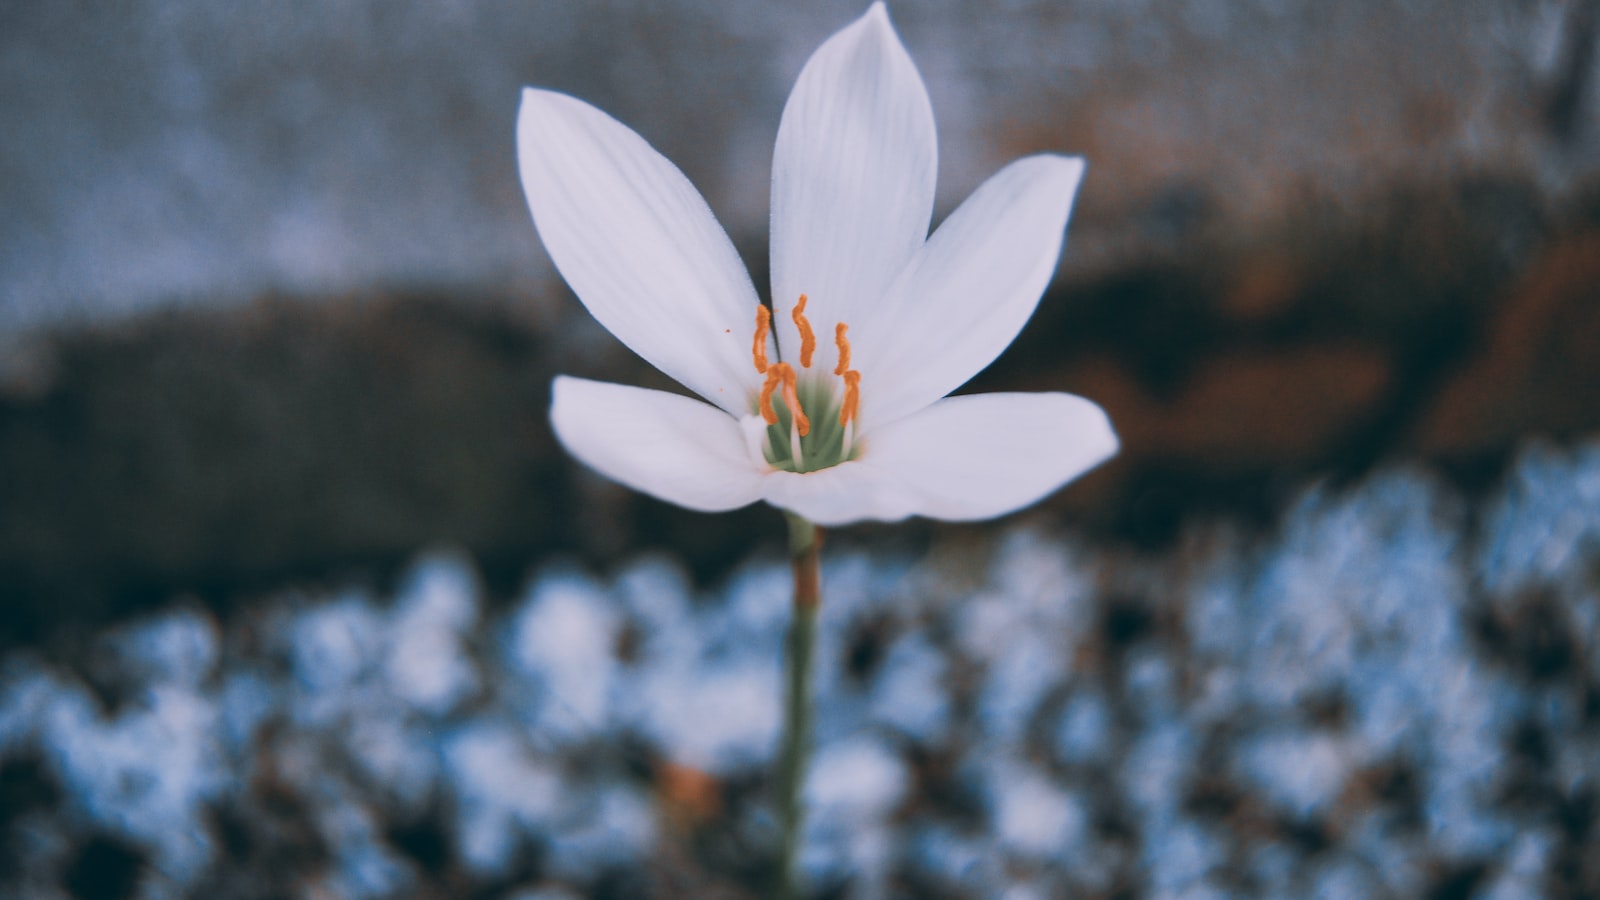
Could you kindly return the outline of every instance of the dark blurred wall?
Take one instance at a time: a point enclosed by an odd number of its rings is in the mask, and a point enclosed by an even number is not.
[[[0,332],[62,319],[98,319],[177,300],[220,306],[272,293],[320,297],[377,286],[462,288],[518,295],[535,314],[551,312],[550,271],[526,219],[514,169],[512,127],[521,84],[552,86],[592,100],[635,127],[684,167],[740,241],[762,247],[771,145],[783,98],[807,53],[865,7],[860,1],[785,5],[697,0],[493,3],[480,0],[402,4],[365,0],[237,5],[181,0],[38,3],[0,4],[0,191]],[[1273,221],[1312,197],[1355,204],[1397,178],[1435,178],[1478,169],[1514,170],[1559,193],[1595,166],[1594,3],[1463,0],[1060,2],[926,0],[891,4],[891,12],[927,81],[941,129],[941,207],[947,209],[1008,158],[1038,149],[1083,153],[1092,162],[1066,271],[1126,262],[1185,239],[1195,227],[1247,228]]]

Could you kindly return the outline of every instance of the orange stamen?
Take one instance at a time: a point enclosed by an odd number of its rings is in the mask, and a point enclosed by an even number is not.
[[[800,334],[801,344],[799,356],[801,367],[810,368],[816,344],[815,335],[809,322],[804,315],[804,310],[807,303],[807,298],[806,294],[801,294],[792,312],[792,318]]]
[[[810,427],[809,420],[802,409],[797,392],[797,377],[792,366],[786,363],[780,363],[774,368],[781,368],[783,384],[783,397],[791,413],[794,426],[801,438],[809,434]]]
[[[833,374],[843,376],[850,368],[851,355],[850,348],[846,335],[849,326],[841,322],[836,325],[835,341],[838,348],[838,363]]]
[[[844,399],[841,408],[839,421],[841,427],[846,426],[850,421],[858,417],[859,398],[860,372],[856,370],[847,370],[842,373],[846,388]],[[848,352],[846,348],[845,355],[846,360]]]
[[[770,367],[766,371],[766,380],[760,393],[758,403],[759,411],[767,425],[777,424],[779,420],[778,416],[772,405],[772,395],[782,380],[782,369],[788,368],[786,364],[780,363]]]
[[[767,346],[771,323],[771,312],[766,306],[758,304],[756,329],[753,342],[753,355],[755,367],[758,372],[764,374],[768,372],[769,366],[767,354]]]

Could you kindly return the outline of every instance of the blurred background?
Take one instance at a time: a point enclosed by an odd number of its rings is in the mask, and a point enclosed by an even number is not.
[[[591,320],[557,277],[533,232],[516,175],[513,128],[521,85],[559,88],[608,110],[680,165],[711,203],[764,290],[770,153],[785,95],[808,54],[863,6],[695,0],[391,4],[368,0],[232,8],[186,0],[0,5],[0,893],[25,897],[760,897],[776,831],[764,802],[787,593],[780,517],[765,506],[713,517],[676,510],[598,479],[561,453],[544,418],[554,373],[666,384]],[[1600,894],[1600,10],[1595,0],[924,1],[889,9],[928,86],[940,132],[939,218],[1009,159],[1040,150],[1082,154],[1090,163],[1057,279],[1019,342],[967,389],[1073,390],[1105,406],[1124,441],[1119,458],[1033,510],[992,525],[861,526],[830,535],[810,870],[820,896],[1584,897]]]

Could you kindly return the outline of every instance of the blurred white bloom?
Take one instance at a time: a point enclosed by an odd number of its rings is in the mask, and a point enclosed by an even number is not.
[[[991,362],[1020,332],[1052,276],[1083,169],[1082,159],[1043,154],[1016,161],[988,180],[929,237],[937,155],[934,123],[926,91],[881,2],[826,42],[806,64],[784,110],[774,154],[771,218],[772,310],[762,303],[728,237],[684,175],[631,130],[593,107],[559,92],[525,89],[517,128],[521,177],[537,229],[553,261],[590,313],[640,356],[711,403],[657,391],[560,376],[554,384],[551,417],[561,443],[588,465],[630,487],[693,509],[719,512],[763,500],[825,525],[920,515],[955,520],[992,518],[1036,501],[1116,452],[1117,440],[1103,412],[1090,401],[1063,393],[995,394],[942,399]]]

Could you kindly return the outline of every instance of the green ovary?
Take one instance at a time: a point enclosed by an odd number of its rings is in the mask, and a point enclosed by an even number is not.
[[[791,413],[780,392],[774,392],[771,404],[779,422],[767,426],[767,439],[763,454],[774,468],[785,471],[803,473],[821,470],[855,458],[859,455],[858,442],[854,440],[854,422],[848,429],[839,423],[840,405],[828,383],[820,379],[801,379],[795,388],[802,408],[810,421],[810,433],[800,438],[800,459],[798,463],[793,455],[790,436]]]

